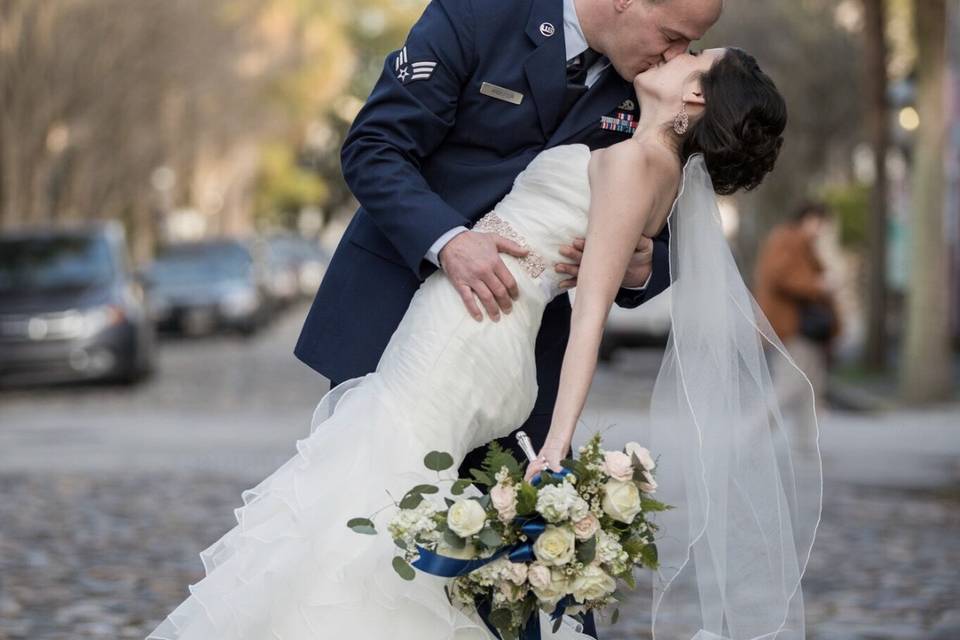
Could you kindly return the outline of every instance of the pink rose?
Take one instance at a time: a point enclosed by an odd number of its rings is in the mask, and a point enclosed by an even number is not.
[[[609,451],[605,452],[604,463],[604,470],[608,475],[617,480],[624,481],[629,481],[633,476],[633,468],[631,460],[629,456],[622,452],[613,452]]]
[[[639,487],[642,491],[649,494],[653,494],[658,486],[658,485],[654,479],[647,471],[643,471],[643,475],[647,482],[640,482]]]
[[[551,584],[552,576],[550,569],[545,565],[537,563],[534,563],[529,566],[527,579],[532,586],[538,589],[545,589]]]
[[[491,501],[499,516],[502,521],[506,522],[512,519],[516,516],[516,491],[515,487],[498,483],[490,490]]]
[[[576,539],[583,541],[590,538],[599,530],[600,526],[599,520],[593,513],[589,513],[586,517],[573,523],[574,532]]]

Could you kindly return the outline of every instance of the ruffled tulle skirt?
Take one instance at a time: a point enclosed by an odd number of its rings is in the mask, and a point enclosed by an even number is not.
[[[350,638],[360,640],[487,640],[494,637],[475,612],[452,606],[443,589],[448,580],[418,572],[414,581],[404,581],[391,567],[395,549],[386,527],[396,502],[415,484],[437,483],[438,474],[423,467],[424,456],[431,450],[448,451],[457,463],[444,475],[455,475],[457,465],[473,447],[510,432],[528,414],[537,393],[532,351],[544,299],[532,279],[520,282],[529,308],[520,305],[500,323],[477,323],[466,315],[455,291],[443,277],[431,277],[421,288],[386,351],[376,372],[345,382],[326,395],[315,410],[310,435],[296,442],[297,453],[254,487],[242,492],[242,506],[234,510],[237,524],[200,554],[207,576],[189,587],[189,596],[148,636],[148,640],[307,640]],[[350,518],[370,516],[379,510],[377,536],[357,534],[345,525]],[[554,637],[546,613],[540,613],[544,637],[582,639],[569,618]],[[440,482],[438,500],[449,495],[450,482]],[[471,485],[467,495],[480,493]]]

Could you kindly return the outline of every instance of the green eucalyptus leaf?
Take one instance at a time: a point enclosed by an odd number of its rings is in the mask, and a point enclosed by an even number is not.
[[[585,564],[589,564],[596,557],[597,537],[593,536],[587,540],[582,542],[577,546],[576,553],[578,559]]]
[[[437,451],[432,451],[424,457],[424,464],[428,469],[436,471],[442,471],[448,469],[453,466],[454,462],[453,458],[449,453]]]
[[[423,496],[418,493],[408,493],[401,501],[399,505],[401,509],[412,509],[417,507],[423,500]]]
[[[462,538],[449,529],[444,532],[443,537],[444,541],[451,547],[458,549],[463,549],[466,544],[466,540]]]
[[[439,488],[435,485],[429,484],[421,484],[412,488],[408,493],[435,494],[439,492]]]
[[[487,526],[479,532],[479,541],[488,548],[495,549],[502,545],[502,537],[498,532],[489,526]]]
[[[357,533],[368,535],[375,535],[377,532],[373,521],[367,518],[354,518],[347,521],[347,526]]]
[[[403,580],[412,581],[415,577],[415,571],[411,565],[401,556],[395,556],[392,561],[392,565],[394,569]]]
[[[467,488],[473,484],[471,480],[467,479],[458,479],[452,484],[451,489],[451,493],[454,495],[462,495]]]
[[[611,617],[611,624],[615,624],[617,623],[619,619],[620,613],[619,609],[615,609]]]

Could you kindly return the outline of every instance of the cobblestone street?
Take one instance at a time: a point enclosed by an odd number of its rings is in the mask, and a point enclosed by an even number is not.
[[[307,435],[310,414],[327,385],[290,355],[304,311],[298,308],[251,342],[225,338],[164,342],[159,376],[137,389],[103,387],[9,391],[0,396],[0,640],[52,640],[141,638],[187,595],[187,585],[203,577],[198,553],[234,524],[232,510],[241,504],[240,494],[294,453],[294,441]],[[955,406],[938,411],[877,416],[828,413],[821,438],[827,483],[822,524],[804,584],[811,640],[960,640],[960,434]],[[588,425],[615,424],[607,443],[627,436],[630,418],[643,410],[660,357],[656,352],[629,352],[599,374],[585,421]],[[648,637],[649,597],[641,588],[621,610],[621,620],[614,626],[601,625],[601,639],[624,640]]]

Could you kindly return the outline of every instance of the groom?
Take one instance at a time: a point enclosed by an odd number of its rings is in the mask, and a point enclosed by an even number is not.
[[[723,0],[432,0],[411,30],[403,47],[387,57],[381,76],[349,132],[342,149],[342,170],[347,183],[361,205],[337,248],[307,318],[294,354],[334,384],[372,372],[422,280],[441,267],[458,289],[469,312],[488,323],[509,310],[518,290],[498,254],[524,255],[521,248],[508,240],[468,230],[509,191],[516,177],[540,151],[557,145],[583,143],[595,150],[625,140],[632,134],[640,109],[631,83],[636,74],[686,51],[718,18]],[[524,428],[539,451],[549,429],[570,322],[570,298],[561,295],[546,307],[536,345],[539,397]],[[616,303],[632,309],[663,291],[669,284],[667,231],[635,252]],[[582,243],[562,250],[569,261],[554,267],[575,284]],[[461,475],[482,463],[485,447],[470,452],[460,467]],[[500,442],[524,460],[512,434]]]

